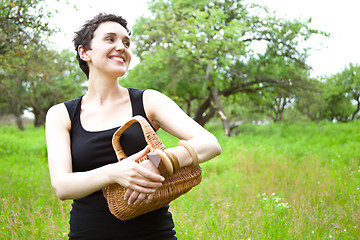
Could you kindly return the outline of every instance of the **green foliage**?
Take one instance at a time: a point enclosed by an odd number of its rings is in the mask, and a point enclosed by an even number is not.
[[[52,14],[46,10],[46,2],[43,0],[34,0],[28,1],[12,0],[6,2],[2,1],[0,7],[0,100],[0,106],[1,114],[13,114],[17,119],[17,124],[20,129],[24,128],[21,120],[21,116],[26,108],[35,114],[35,126],[43,125],[47,109],[56,103],[72,98],[81,94],[83,80],[79,76],[83,75],[77,69],[74,54],[65,51],[60,53],[50,49],[46,45],[48,36],[55,32],[55,29],[50,28],[48,22]]]
[[[325,122],[315,123],[280,123],[261,126],[246,124],[240,126],[241,134],[231,137],[225,137],[219,126],[208,125],[209,129],[217,136],[223,150],[222,154],[215,159],[202,164],[203,172],[203,183],[170,204],[170,210],[173,214],[178,238],[186,240],[203,239],[327,239],[360,239],[360,230],[358,225],[360,202],[360,155],[358,150],[360,146],[360,123],[355,121],[346,124]],[[51,188],[47,165],[44,128],[28,128],[21,132],[15,127],[0,128],[1,139],[0,146],[0,219],[1,239],[66,239],[66,235],[69,230],[68,220],[70,208],[70,201],[60,202]],[[178,140],[161,130],[158,135],[168,147],[176,146]]]
[[[218,111],[223,111],[219,105],[219,100],[223,101],[230,96],[244,93],[249,94],[257,94],[260,90],[264,93],[269,89],[270,94],[263,94],[255,99],[272,103],[268,108],[273,109],[274,99],[286,98],[292,99],[295,91],[307,79],[308,69],[305,63],[307,56],[307,49],[301,49],[298,45],[314,34],[325,34],[319,31],[309,28],[309,22],[291,21],[276,18],[263,7],[240,0],[224,1],[209,0],[199,1],[190,1],[176,0],[168,1],[158,0],[149,2],[149,8],[153,15],[149,17],[142,17],[138,19],[133,29],[133,36],[136,46],[135,53],[141,58],[141,63],[129,72],[125,83],[136,84],[136,87],[160,89],[167,94],[176,98],[199,123],[203,124]],[[256,44],[265,46],[265,51],[254,49]],[[220,100],[214,97],[215,91],[220,95]],[[242,113],[237,111],[235,118]]]
[[[317,121],[328,119],[328,106],[325,97],[324,97],[326,90],[325,91],[326,83],[318,80],[314,79],[309,81],[308,87],[304,89],[301,89],[297,92],[296,97],[295,108],[308,117],[311,121]]]
[[[30,62],[36,62],[37,66],[36,75],[32,77],[28,76],[27,87],[25,97],[26,106],[31,109],[35,116],[35,126],[43,125],[45,121],[45,114],[50,107],[58,103],[78,97],[82,92],[82,83],[86,80],[85,76],[80,69],[74,54],[64,49],[60,54],[54,51],[48,50],[47,51],[35,52],[31,57]]]
[[[0,92],[4,97],[0,99],[0,108],[6,113],[11,113],[20,118],[25,108],[28,109],[35,114],[35,126],[39,126],[44,124],[45,114],[50,107],[55,104],[79,96],[82,92],[81,84],[85,81],[85,77],[81,78],[82,74],[79,69],[74,54],[66,50],[60,53],[39,47],[29,49],[28,45],[28,53],[20,56],[15,56],[7,60],[7,64],[17,67],[3,67],[0,82]]]
[[[54,31],[53,29],[49,28],[48,21],[51,16],[51,13],[45,10],[45,0],[30,0],[26,1],[20,0],[11,0],[9,1],[1,1],[0,4],[0,58],[9,57],[16,53],[24,51],[23,47],[29,45],[36,45],[41,44],[44,37],[46,37]]]
[[[330,111],[329,117],[332,121],[332,119],[336,119],[337,121],[346,122],[354,119],[359,116],[358,114],[360,110],[360,65],[350,64],[344,70],[328,78],[326,83],[327,91],[325,92],[325,96],[329,111]]]

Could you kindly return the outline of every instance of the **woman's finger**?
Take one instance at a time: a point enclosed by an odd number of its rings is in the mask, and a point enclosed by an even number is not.
[[[144,201],[147,197],[148,194],[141,193],[136,197],[138,198],[134,201],[133,205],[134,203],[134,205],[139,204]]]
[[[128,188],[133,189],[133,186],[134,188],[136,184],[137,185],[142,188],[147,188],[156,190],[155,189],[162,186],[162,183],[160,182],[149,181],[149,180],[142,177],[141,178],[137,178],[131,179],[130,183],[128,187]]]
[[[148,204],[152,201],[155,195],[155,193],[150,193],[152,194],[147,194],[147,198],[145,199],[145,203]]]
[[[161,182],[165,181],[165,178],[159,174],[153,172],[140,165],[139,164],[139,168],[137,169],[140,174],[145,178],[156,182]]]
[[[131,205],[129,204],[134,204],[140,194],[139,192],[135,191],[133,191],[128,200],[128,204]]]
[[[162,182],[166,179],[164,177],[152,171],[146,167],[142,166],[142,164],[138,164],[137,166],[136,164],[136,170],[140,175],[149,180],[158,182]],[[123,160],[124,161],[135,161],[145,156],[149,151],[150,150],[150,146],[147,145],[144,149],[134,154]]]
[[[128,201],[128,200],[130,196],[133,192],[134,191],[130,189],[126,189],[124,196],[124,200],[127,201]]]
[[[150,150],[150,146],[148,144],[145,148],[134,154],[126,158],[128,160],[135,161],[145,156]]]

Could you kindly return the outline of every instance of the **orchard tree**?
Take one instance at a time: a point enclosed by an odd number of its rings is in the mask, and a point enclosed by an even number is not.
[[[23,77],[26,76],[26,71],[20,71],[16,68],[9,68],[4,71],[4,69],[0,69],[0,106],[1,114],[13,114],[15,117],[17,126],[20,130],[24,130],[24,126],[21,120],[21,117],[26,107],[23,100],[24,90],[24,85],[25,85]],[[19,64],[20,59],[16,58],[11,60],[10,64]]]
[[[74,53],[64,50],[60,53],[58,53],[53,50],[45,50],[43,51],[36,52],[28,60],[36,64],[38,68],[30,74],[28,75],[25,95],[24,100],[26,107],[35,115],[34,124],[36,126],[40,126],[44,125],[46,112],[52,106],[58,103],[75,98],[82,94],[83,90],[82,86],[86,78],[85,76],[78,66],[78,64]]]
[[[359,115],[360,107],[360,66],[355,64],[350,63],[344,70],[334,75],[329,77],[326,82],[326,94],[325,92],[326,100],[330,114],[330,120],[334,119],[341,122],[346,122],[354,120]]]
[[[27,1],[19,0],[11,0],[5,2],[1,0],[0,7],[0,93],[0,106],[1,114],[13,114],[16,118],[16,123],[20,129],[25,129],[20,119],[25,109],[32,111],[35,116],[34,126],[43,125],[47,109],[52,105],[59,102],[64,101],[81,94],[81,85],[84,81],[77,65],[74,53],[70,53],[66,50],[60,54],[53,50],[49,49],[47,39],[55,30],[49,27],[48,21],[51,19],[51,13],[45,10],[46,6],[45,0],[31,0]]]
[[[35,117],[34,122],[34,126],[40,126],[44,124],[45,116],[48,109],[54,104],[65,101],[78,96],[82,93],[82,86],[86,79],[78,66],[74,53],[64,50],[59,54],[53,50],[49,50],[42,48],[31,49],[32,54],[26,54],[20,57],[13,57],[7,60],[8,65],[18,66],[15,68],[7,68],[5,72],[1,72],[0,91],[2,98],[0,98],[0,106],[2,113],[13,114],[16,118],[16,122],[20,130],[24,129],[21,120],[24,110],[27,109],[33,113]]]
[[[329,118],[330,112],[328,108],[328,105],[325,98],[326,86],[325,80],[323,76],[319,79],[311,79],[308,83],[306,88],[302,88],[297,91],[295,99],[295,108],[301,113],[306,116],[312,121],[318,122],[322,120],[325,120]]]
[[[35,44],[35,45],[42,44],[43,42],[54,30],[49,27],[48,21],[51,16],[51,13],[45,10],[45,0],[9,0],[9,1],[0,1],[0,57],[3,59],[9,58],[14,55],[21,55],[29,51],[24,46]],[[1,61],[0,65],[4,65],[9,66]]]
[[[20,0],[0,1],[0,88],[0,92],[5,97],[0,99],[1,103],[2,113],[6,113],[15,115],[17,124],[20,129],[24,129],[20,118],[23,112],[26,107],[23,101],[27,75],[31,69],[25,67],[25,59],[31,54],[34,48],[42,45],[43,41],[53,30],[48,27],[47,19],[52,15],[44,9],[44,0],[32,0],[26,1]]]
[[[242,93],[254,93],[260,90],[279,85],[284,87],[299,86],[294,81],[301,81],[303,72],[308,69],[305,63],[307,56],[307,50],[299,48],[299,43],[306,40],[315,33],[321,33],[308,27],[309,22],[292,21],[275,18],[266,8],[240,0],[230,0],[226,1],[208,0],[195,1],[185,0],[157,0],[149,2],[149,8],[152,13],[151,17],[142,17],[138,19],[133,29],[133,38],[136,46],[135,52],[142,62],[128,73],[126,81],[133,83],[138,83],[137,87],[158,89],[174,97],[196,121],[203,125],[216,114],[221,118],[226,135],[231,135],[231,117],[226,113],[223,99]],[[254,45],[261,45],[263,50],[256,50]]]
[[[268,79],[270,84],[259,83],[263,88],[258,88],[253,93],[249,93],[251,100],[256,103],[254,110],[264,114],[268,118],[275,122],[283,121],[284,112],[288,108],[292,106],[299,91],[307,89],[310,87],[308,79],[309,73],[307,67],[302,67],[287,59],[268,48],[264,54],[258,54],[259,58],[254,63],[249,64],[257,67],[254,76],[260,76],[261,79]]]
[[[352,109],[354,109],[350,117],[350,120],[354,120],[357,117],[359,117],[360,105],[360,65],[356,64],[350,63],[348,67],[347,67],[339,74],[338,79],[340,85],[344,86],[346,93],[346,97],[350,98],[353,103],[355,103],[355,107]]]

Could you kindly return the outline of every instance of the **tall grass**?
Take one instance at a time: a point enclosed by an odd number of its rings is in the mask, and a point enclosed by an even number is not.
[[[67,232],[67,216],[65,208],[68,208],[68,203],[60,202],[53,193],[48,172],[44,132],[44,128],[30,128],[22,132],[15,127],[0,128],[1,143],[0,141],[0,194],[1,198],[0,205],[0,224],[1,230],[0,239],[57,239],[61,238],[62,234]]]
[[[340,239],[360,239],[360,170],[359,166],[360,156],[360,127],[359,122],[345,124],[322,123],[272,124],[263,126],[247,125],[241,126],[241,133],[233,137],[225,137],[219,127],[209,128],[218,138],[223,150],[222,154],[215,159],[202,164],[203,172],[203,180],[201,184],[169,205],[173,214],[178,238],[183,239]],[[29,128],[22,133],[14,127],[0,128],[0,197],[0,239],[65,239],[68,231],[68,215],[70,208],[70,201],[61,202],[55,197],[51,187],[47,166],[44,129]],[[160,131],[159,136],[169,147],[177,145],[177,140]]]

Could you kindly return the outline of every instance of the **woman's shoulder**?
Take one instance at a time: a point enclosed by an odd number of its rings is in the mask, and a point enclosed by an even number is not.
[[[47,112],[46,116],[47,120],[49,118],[60,118],[58,117],[64,118],[62,117],[68,115],[68,113],[67,109],[65,105],[65,103],[61,103],[51,106]]]
[[[47,115],[51,115],[58,114],[64,111],[65,109],[66,111],[66,107],[64,102],[62,103],[61,103],[54,105],[48,109],[47,114]]]
[[[165,115],[169,116],[169,114],[171,115],[180,111],[182,111],[179,107],[171,98],[164,94],[156,90],[151,89],[147,89],[144,93],[143,100],[144,98],[144,108],[149,118],[157,123],[157,124],[154,125],[158,125],[158,123]]]
[[[174,102],[167,96],[164,94],[156,90],[150,89],[146,89],[146,91],[144,91],[143,96],[144,107],[147,111],[147,113],[149,112],[153,112],[162,111],[162,109],[169,107],[173,107]]]
[[[144,97],[145,98],[149,98],[146,100],[152,100],[150,99],[157,100],[165,98],[170,99],[167,96],[159,91],[152,89],[145,89],[143,93]]]
[[[62,125],[68,128],[71,126],[71,123],[67,107],[66,107],[64,102],[52,106],[47,112],[46,117],[46,125],[48,126],[55,125],[59,126]]]
[[[73,99],[60,103],[57,104],[50,107],[47,113],[47,115],[54,115],[63,114],[68,115],[68,113],[71,109],[76,107],[76,105],[78,105],[81,100],[83,96],[84,95],[82,95],[77,98]]]

